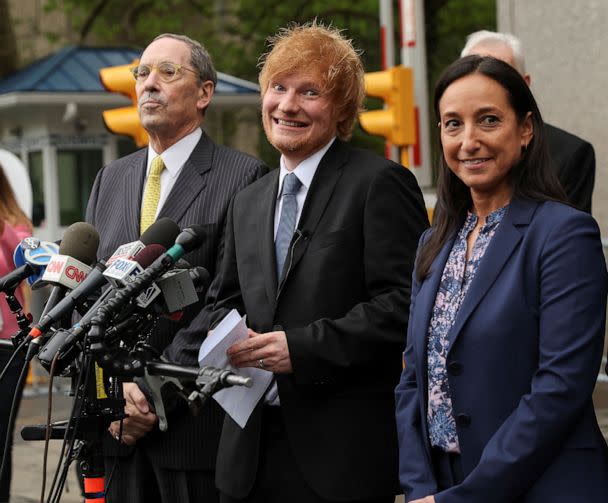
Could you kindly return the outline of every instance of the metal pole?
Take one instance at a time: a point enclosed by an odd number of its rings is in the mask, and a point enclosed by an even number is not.
[[[395,42],[393,16],[393,0],[379,0],[380,35],[381,49],[381,69],[386,70],[391,67],[395,66]],[[398,147],[394,146],[389,142],[385,142],[385,157],[394,161],[398,161],[399,157],[399,151]]]
[[[412,67],[414,71],[414,90],[416,106],[417,126],[417,145],[409,148],[406,157],[411,161],[409,164],[419,183],[422,188],[430,187],[432,182],[432,174],[430,156],[428,101],[425,34],[424,25],[424,5],[423,0],[400,0],[401,40],[401,61],[404,66]],[[403,149],[404,154],[407,149]]]

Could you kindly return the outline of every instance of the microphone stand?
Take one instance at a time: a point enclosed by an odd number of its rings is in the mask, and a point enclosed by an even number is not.
[[[103,449],[103,439],[111,422],[125,418],[124,410],[125,402],[122,393],[121,379],[111,385],[109,377],[115,375],[129,379],[138,376],[164,376],[156,381],[163,384],[174,379],[183,379],[194,383],[195,388],[187,397],[188,404],[195,411],[204,405],[205,401],[221,388],[236,385],[251,387],[253,380],[235,374],[227,370],[210,367],[185,367],[161,361],[150,360],[152,354],[144,349],[140,356],[132,354],[121,348],[108,348],[103,342],[106,332],[101,324],[96,324],[83,341],[80,358],[72,366],[76,372],[72,375],[75,392],[74,406],[70,420],[52,424],[50,434],[51,439],[63,438],[71,441],[61,477],[57,486],[53,482],[47,503],[59,503],[70,462],[77,459],[84,482],[84,503],[105,503],[106,485]],[[44,440],[46,435],[46,425],[24,427],[21,437],[25,440]],[[159,384],[151,390],[160,424],[167,424]],[[115,358],[131,363],[119,371],[116,365],[105,366]],[[74,450],[74,445],[77,440],[80,445]]]

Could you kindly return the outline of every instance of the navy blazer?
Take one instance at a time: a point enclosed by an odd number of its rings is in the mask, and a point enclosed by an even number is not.
[[[427,277],[420,283],[414,275],[404,370],[396,392],[400,463],[400,482],[408,501],[434,494],[437,503],[465,503],[605,501],[608,496],[608,449],[597,424],[591,398],[602,356],[608,280],[598,226],[591,216],[561,203],[513,200],[486,251],[448,337],[450,341],[446,362],[465,478],[462,484],[438,493],[431,462],[426,420],[427,400],[427,369],[426,346],[427,332],[441,276],[455,238],[449,240],[437,256]]]

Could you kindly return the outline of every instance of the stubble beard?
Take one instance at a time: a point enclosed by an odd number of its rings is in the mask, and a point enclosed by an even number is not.
[[[302,138],[294,138],[290,139],[285,135],[279,135],[274,133],[272,128],[274,124],[273,119],[263,119],[263,127],[268,141],[275,149],[282,153],[288,152],[291,153],[299,151],[306,143],[306,139]]]

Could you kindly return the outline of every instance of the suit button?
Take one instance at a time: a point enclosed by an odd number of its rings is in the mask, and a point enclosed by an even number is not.
[[[464,427],[468,427],[471,423],[471,416],[467,414],[463,413],[460,413],[456,415],[456,422],[459,426]]]
[[[448,364],[448,365],[447,369],[449,374],[456,376],[457,376],[461,375],[463,371],[463,364],[457,361],[453,361]]]
[[[282,326],[280,325],[274,325],[273,327],[273,331],[282,331],[284,330]]]

